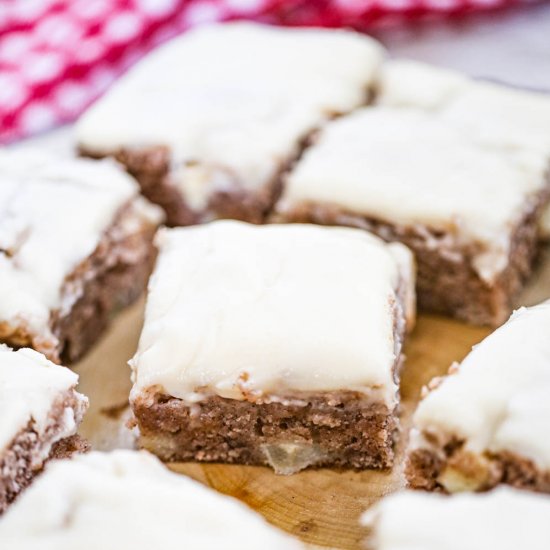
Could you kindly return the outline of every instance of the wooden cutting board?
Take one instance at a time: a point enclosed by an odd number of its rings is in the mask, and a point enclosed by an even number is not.
[[[176,464],[171,466],[174,471],[190,476],[221,492],[238,498],[262,514],[273,524],[297,536],[313,546],[350,549],[361,548],[361,541],[367,533],[357,522],[362,512],[384,495],[403,488],[401,457],[410,416],[420,395],[421,389],[432,377],[445,373],[452,362],[461,360],[473,346],[490,332],[488,328],[474,327],[436,316],[422,315],[407,342],[405,349],[407,359],[402,375],[401,395],[403,436],[398,449],[399,457],[393,470],[388,472],[370,471],[361,472],[321,470],[306,471],[289,477],[276,476],[269,468],[220,465]],[[130,385],[130,370],[126,363],[136,349],[142,319],[143,301],[118,316],[108,333],[85,360],[75,368],[81,377],[80,390],[89,396],[91,405],[80,432],[91,441],[95,449],[104,450],[134,446],[134,435],[124,426],[129,414],[127,402]],[[550,297],[550,252],[546,250],[533,279],[518,304],[532,304]]]

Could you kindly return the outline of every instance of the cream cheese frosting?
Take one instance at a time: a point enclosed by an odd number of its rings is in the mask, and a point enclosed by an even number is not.
[[[326,126],[314,146],[308,149],[289,176],[283,195],[277,207],[279,213],[310,203],[337,206],[348,212],[403,226],[421,225],[451,234],[459,245],[479,244],[480,251],[474,259],[474,266],[482,278],[491,283],[507,264],[512,230],[526,209],[529,198],[543,187],[546,164],[541,158],[528,155],[510,155],[488,148],[481,148],[452,126],[423,110],[379,106],[363,108]]]
[[[436,110],[444,107],[463,90],[468,86],[470,80],[467,76],[455,71],[414,61],[402,59],[393,59],[387,61],[382,67],[377,85],[377,93],[376,100],[377,104],[392,107],[410,107]]]
[[[382,59],[382,47],[372,39],[354,32],[314,29],[286,29],[242,22],[206,26],[190,31],[159,48],[133,68],[79,120],[76,131],[79,144],[88,150],[107,153],[122,147],[164,145],[170,148],[174,165],[173,182],[195,208],[204,206],[208,189],[212,186],[221,190],[237,183],[249,189],[264,185],[296,152],[301,139],[335,113],[346,112],[364,103]]]
[[[550,497],[503,487],[487,493],[447,496],[416,491],[398,493],[385,498],[363,516],[362,522],[374,529],[368,548],[372,550],[486,550],[490,549],[513,550],[524,548],[531,550],[547,550],[550,546]]]
[[[61,158],[38,150],[0,151],[0,322],[49,337],[49,320],[51,310],[60,307],[61,291],[65,277],[95,250],[104,232],[112,223],[117,212],[121,207],[138,194],[137,184],[111,161],[95,161],[84,159]]]
[[[26,348],[15,351],[4,345],[0,345],[0,459],[4,449],[8,448],[15,437],[30,426],[37,432],[39,439],[44,438],[51,421],[50,414],[55,401],[74,389],[78,381],[78,376],[67,368],[56,365],[34,350]],[[79,412],[72,409],[66,409],[61,423],[58,418],[54,422],[62,424],[56,435],[56,439],[43,442],[41,459],[46,459],[53,444],[58,440],[74,435],[81,419],[76,416]],[[87,405],[87,397],[77,394],[83,410]]]
[[[404,60],[392,60],[385,64],[380,77],[378,102],[383,105],[395,107],[416,107],[430,110],[463,132],[475,143],[483,147],[501,148],[506,154],[518,154],[535,157],[535,162],[544,162],[550,168],[550,95],[510,87],[471,79],[459,73],[417,62]],[[550,207],[541,220],[540,227],[543,236],[550,237]]]
[[[132,400],[151,387],[160,387],[163,392],[191,403],[212,395],[236,399],[274,399],[302,392],[345,390],[362,392],[395,406],[397,387],[392,373],[401,343],[394,341],[394,322],[404,315],[395,309],[398,287],[402,286],[412,295],[414,282],[411,253],[401,244],[389,245],[361,230],[303,225],[273,225],[257,226],[231,221],[222,221],[198,227],[164,230],[158,234],[159,258],[150,283],[144,325],[136,355],[132,361],[134,384]]]
[[[177,547],[195,550],[221,548],[229,550],[255,550],[260,546],[266,550],[297,550],[304,547],[300,542],[271,526],[261,517],[236,500],[218,493],[189,478],[170,472],[156,458],[146,453],[119,450],[108,454],[93,452],[70,459],[52,462],[35,482],[8,510],[0,522],[0,541],[11,550],[98,550],[116,550],[127,548],[138,550]]]
[[[547,436],[550,419],[550,342],[547,334],[550,329],[550,301],[534,306],[517,310],[506,323],[477,345],[461,364],[421,401],[415,414],[411,445],[413,449],[430,445],[424,436],[431,433],[443,444],[454,436],[460,440],[465,440],[465,450],[476,453],[508,451],[531,460],[540,468],[550,470],[550,440]]]
[[[378,104],[395,107],[419,107],[438,112],[442,118],[465,132],[474,141],[480,144],[506,148],[510,150],[525,149],[542,152],[550,161],[550,95],[529,91],[489,82],[472,79],[457,72],[413,61],[393,60],[384,65],[380,76]]]

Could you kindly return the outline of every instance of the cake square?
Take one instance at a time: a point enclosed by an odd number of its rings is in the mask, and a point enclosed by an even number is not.
[[[67,159],[39,151],[29,150],[11,151],[0,151],[0,303],[0,341],[14,347],[31,347],[43,353],[55,362],[71,363],[80,358],[99,336],[115,311],[136,299],[143,291],[155,257],[152,239],[162,216],[158,207],[148,204],[139,194],[137,183],[110,160]]]
[[[548,159],[539,154],[530,154],[522,150],[509,151],[476,143],[465,133],[432,112],[416,108],[376,106],[360,109],[327,125],[286,178],[284,191],[275,209],[274,220],[360,227],[370,230],[389,241],[401,241],[414,252],[418,267],[418,300],[420,309],[453,316],[472,323],[499,325],[510,313],[513,302],[531,271],[537,248],[537,222],[550,196],[550,183],[547,176]]]
[[[135,66],[82,117],[77,126],[77,138],[81,152],[90,156],[116,156],[139,181],[145,196],[165,209],[168,225],[186,225],[219,218],[231,218],[257,223],[263,222],[280,190],[280,176],[299,154],[310,133],[328,119],[367,102],[382,56],[382,47],[371,38],[353,32],[317,29],[291,29],[241,22],[201,26],[190,31],[161,47]]]
[[[42,354],[30,349],[13,350],[4,345],[0,345],[0,446],[0,515],[42,468],[51,456],[68,455],[85,445],[77,439],[76,430],[88,405],[88,399],[75,391],[79,376],[68,369],[51,363]]]
[[[460,365],[454,365],[448,376],[434,380],[415,413],[409,446],[406,473],[412,487],[453,492],[467,490],[486,490],[500,483],[508,484],[524,489],[550,493],[550,440],[547,433],[550,420],[550,344],[547,336],[550,325],[550,301],[535,306],[517,310],[509,321],[476,346]]]
[[[303,550],[304,546],[296,539],[270,525],[260,516],[235,499],[218,493],[191,479],[168,470],[153,456],[144,452],[118,450],[110,453],[93,452],[67,460],[51,462],[40,477],[7,512],[0,523],[0,540],[11,550],[28,550],[47,547],[59,550],[72,550],[85,548],[110,550],[132,548],[136,550],[173,547],[176,541],[179,548],[198,550],[221,548],[229,550],[256,550],[259,544],[266,550]]]
[[[450,496],[409,491],[387,496],[363,516],[362,522],[373,530],[367,541],[366,550],[402,550],[406,549],[437,550],[485,550],[489,549],[512,550],[523,547],[533,550],[546,550],[550,544],[550,525],[548,521],[550,510],[550,496],[537,495],[509,488],[501,488],[484,494],[465,494]]]
[[[130,399],[140,433],[140,444],[166,461],[199,461],[271,465],[278,473],[292,473],[309,465],[360,468],[383,468],[392,465],[394,433],[397,425],[398,379],[404,333],[414,320],[414,277],[411,253],[401,244],[389,245],[363,231],[346,228],[326,228],[310,225],[255,225],[222,220],[202,226],[161,231],[158,236],[159,258],[150,282],[144,325],[137,352],[132,361],[134,384]]]

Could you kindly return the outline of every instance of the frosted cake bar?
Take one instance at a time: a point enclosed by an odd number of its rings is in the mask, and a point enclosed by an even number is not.
[[[531,271],[537,247],[537,221],[549,198],[549,183],[546,177],[547,161],[542,156],[508,152],[474,143],[468,136],[432,113],[423,109],[377,106],[360,109],[327,125],[287,177],[283,194],[276,207],[274,220],[351,226],[368,229],[388,241],[399,241],[409,246],[414,253],[418,264],[418,299],[420,309],[451,315],[473,323],[499,325],[510,314],[512,303]]]
[[[82,153],[93,156],[115,155],[139,181],[146,197],[164,207],[169,225],[185,225],[218,218],[232,218],[258,223],[263,221],[280,190],[280,174],[299,155],[304,139],[327,119],[366,103],[382,58],[382,48],[372,39],[354,32],[314,29],[287,29],[241,22],[206,26],[188,32],[156,50],[132,69],[84,115],[77,126],[77,138]]]
[[[166,461],[198,460],[247,464],[269,464],[281,473],[291,473],[312,464],[359,468],[391,466],[393,459],[393,438],[397,423],[398,377],[403,337],[414,318],[414,278],[411,254],[402,244],[389,245],[365,232],[352,229],[294,225],[255,226],[239,222],[223,221],[193,228],[166,230],[159,232],[160,257],[150,283],[144,324],[137,353],[132,361],[134,381],[130,399],[141,435],[140,444]]]
[[[79,377],[67,368],[53,364],[41,354],[31,349],[12,350],[4,345],[0,345],[0,512],[1,514],[42,468],[45,462],[51,457],[65,456],[84,447],[84,443],[75,436],[77,428],[88,405],[88,399],[75,391]]]
[[[384,65],[377,88],[377,104],[392,107],[416,107],[430,111],[464,132],[474,141],[481,145],[500,147],[511,152],[520,150],[537,151],[550,158],[550,95],[474,79],[457,72],[417,62],[404,60],[391,60]]]
[[[550,168],[550,95],[469,78],[457,72],[417,62],[405,60],[392,60],[384,65],[378,86],[378,104],[397,107],[419,107],[429,110],[468,135],[470,139],[481,145],[500,148],[506,153],[516,153],[521,150],[524,155],[541,156]],[[539,223],[541,237],[550,238],[550,208],[546,208]]]
[[[73,363],[96,341],[115,310],[133,301],[144,289],[155,256],[152,239],[161,217],[159,209],[147,203],[139,194],[137,184],[110,160],[96,161],[80,159],[64,159],[38,151],[0,151],[0,341],[15,347],[32,347],[56,362]]]
[[[520,309],[513,314],[509,321],[476,346],[460,365],[453,366],[449,376],[432,381],[430,390],[421,402],[414,416],[414,424],[408,455],[407,475],[412,486],[427,489],[443,489],[450,492],[466,490],[485,490],[501,482],[536,491],[550,492],[550,439],[547,434],[550,421],[550,342],[547,335],[550,328],[550,301],[533,307]]]

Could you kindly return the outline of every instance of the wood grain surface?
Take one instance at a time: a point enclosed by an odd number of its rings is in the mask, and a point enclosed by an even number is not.
[[[358,549],[367,532],[358,523],[361,513],[380,497],[403,487],[401,457],[411,414],[420,395],[421,389],[432,377],[445,373],[452,362],[461,360],[475,344],[491,331],[486,328],[470,326],[440,317],[421,315],[405,347],[407,359],[402,375],[401,393],[402,397],[402,435],[398,449],[399,457],[395,468],[389,472],[371,471],[360,472],[321,470],[305,471],[289,477],[277,476],[268,468],[219,465],[177,464],[170,466],[174,471],[190,476],[221,492],[238,498],[262,514],[273,524],[299,537],[314,547]],[[84,421],[81,432],[96,449],[107,450],[119,447],[133,447],[135,436],[124,426],[129,414],[126,404],[130,387],[130,370],[126,363],[135,351],[142,319],[143,303],[139,303],[119,316],[108,333],[88,357],[76,369],[81,377],[80,390],[90,397],[91,408]],[[550,296],[550,261],[546,251],[535,276],[518,303],[532,304]]]

